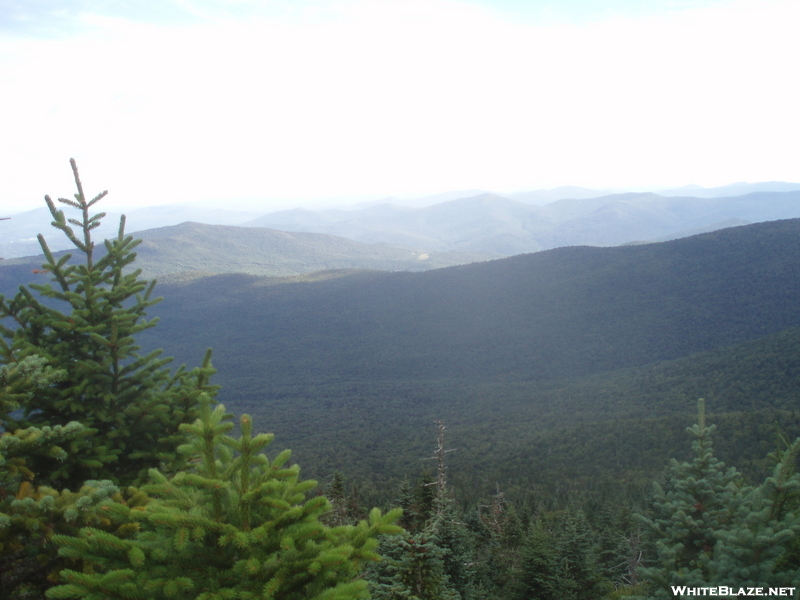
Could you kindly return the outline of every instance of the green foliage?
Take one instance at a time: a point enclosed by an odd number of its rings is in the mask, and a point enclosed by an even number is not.
[[[658,559],[655,566],[643,569],[642,577],[650,580],[655,590],[655,597],[671,597],[670,585],[704,586],[709,584],[710,570],[709,564],[713,555],[717,532],[725,526],[739,510],[744,498],[744,481],[735,468],[728,469],[714,456],[711,439],[715,426],[706,427],[704,403],[701,399],[698,422],[687,430],[694,438],[692,445],[694,457],[691,463],[680,463],[673,459],[669,465],[664,486],[656,484],[653,519],[644,519],[649,537],[655,541]]]
[[[730,524],[716,532],[716,542],[713,559],[709,565],[714,580],[741,587],[758,586],[768,583],[772,586],[800,587],[800,555],[792,544],[800,533],[800,480],[795,469],[800,448],[800,438],[783,450],[775,454],[776,464],[771,475],[760,485],[751,489],[740,505]]]
[[[87,481],[78,491],[58,490],[44,486],[35,487],[25,480],[18,486],[15,494],[3,497],[0,507],[0,594],[4,599],[43,598],[45,591],[53,585],[60,569],[81,563],[81,557],[70,559],[56,556],[52,540],[54,534],[76,534],[81,527],[93,527],[102,532],[109,532],[121,538],[129,536],[139,527],[134,523],[113,522],[109,517],[113,507],[140,507],[148,502],[147,496],[134,488],[123,491],[107,481]]]
[[[558,559],[554,542],[552,535],[546,530],[543,521],[538,521],[532,528],[522,550],[520,575],[519,573],[514,597],[520,600],[548,600],[557,597],[558,592],[557,581],[555,575]]]
[[[596,487],[641,489],[664,465],[664,456],[680,456],[687,403],[702,395],[713,401],[716,413],[758,413],[751,422],[727,428],[740,439],[716,446],[720,457],[750,477],[753,463],[765,456],[763,427],[777,418],[768,413],[796,410],[800,396],[800,333],[798,324],[797,219],[726,230],[667,243],[618,248],[569,248],[425,273],[327,272],[299,279],[269,279],[239,274],[197,278],[186,284],[158,285],[167,299],[148,311],[164,321],[136,337],[144,348],[165,348],[190,365],[198,349],[213,344],[225,401],[232,410],[269,421],[271,429],[296,453],[310,476],[324,478],[338,468],[359,483],[363,497],[385,492],[384,479],[400,481],[426,443],[420,433],[431,419],[442,418],[457,425],[459,451],[452,462],[457,485],[474,500],[493,489],[498,478],[509,493],[519,494],[532,487],[596,493]],[[243,232],[245,255],[261,243]],[[382,427],[364,426],[381,418]]]
[[[582,511],[570,509],[561,514],[554,524],[541,519],[534,524],[522,550],[521,562],[513,597],[522,600],[577,600],[603,597],[613,589],[610,579],[604,575],[598,562],[598,551],[595,535]]]
[[[133,488],[123,493],[109,481],[89,481],[75,492],[34,485],[36,474],[29,466],[37,458],[55,461],[66,461],[69,450],[93,433],[82,424],[74,421],[64,425],[20,428],[0,434],[0,595],[4,598],[39,598],[51,584],[53,577],[67,562],[56,556],[51,541],[52,534],[74,532],[83,525],[116,531],[120,536],[132,532],[130,527],[114,527],[100,506],[108,502],[138,505],[146,502],[146,497]],[[16,363],[0,366],[0,409],[6,426],[14,421],[8,417],[18,406],[59,380],[64,373],[50,368],[40,356],[31,355]]]
[[[366,582],[357,578],[364,563],[376,560],[377,535],[399,533],[403,530],[393,524],[400,517],[400,510],[383,514],[375,508],[359,525],[328,528],[319,520],[331,507],[322,495],[306,499],[306,495],[316,484],[312,481],[300,481],[298,466],[286,466],[290,452],[284,451],[271,461],[262,452],[274,436],[265,434],[253,436],[251,419],[246,415],[241,418],[241,436],[237,439],[227,435],[233,426],[220,405],[212,410],[207,399],[203,404],[200,418],[190,425],[180,426],[189,439],[179,450],[189,461],[190,468],[170,477],[155,469],[150,471],[151,483],[143,488],[154,499],[142,510],[132,510],[120,505],[107,505],[121,523],[137,523],[141,529],[134,538],[126,539],[91,528],[82,529],[78,537],[55,536],[62,556],[83,560],[90,568],[83,571],[62,571],[62,584],[47,592],[49,598],[112,598],[129,599],[187,598],[205,600],[230,598],[299,599],[345,599],[366,597]]]
[[[793,549],[788,545],[800,530],[800,506],[798,502],[800,479],[794,469],[800,444],[800,438],[786,450],[775,455],[777,462],[772,475],[759,486],[749,486],[734,468],[728,468],[714,456],[710,437],[716,427],[706,426],[704,403],[700,400],[698,422],[687,430],[693,437],[694,458],[691,463],[679,463],[673,459],[667,471],[664,487],[656,485],[652,518],[642,517],[650,540],[655,544],[656,564],[640,570],[641,577],[650,582],[650,598],[672,598],[672,586],[704,587],[717,585],[791,586],[800,583],[800,575],[795,560],[788,558]]]
[[[477,580],[474,537],[461,521],[461,517],[446,493],[446,488],[439,490],[426,469],[418,486],[416,499],[407,478],[402,482],[398,502],[404,511],[409,507],[411,514],[402,516],[411,529],[401,537],[382,539],[380,550],[383,560],[379,563],[370,565],[365,574],[373,597],[377,600],[398,600],[402,598],[429,600],[476,600],[484,598]],[[420,510],[420,499],[423,506]]]
[[[382,559],[381,563],[371,567],[366,576],[370,583],[371,597],[375,600],[460,600],[461,596],[453,587],[445,569],[445,558],[447,551],[437,544],[435,533],[428,531],[383,539],[379,548]]]
[[[8,323],[0,326],[0,362],[10,365],[30,356],[40,356],[60,374],[58,380],[19,401],[23,414],[16,418],[5,412],[3,425],[10,431],[32,427],[55,427],[78,421],[93,431],[93,435],[73,440],[67,457],[56,460],[32,456],[29,466],[43,480],[58,486],[77,488],[87,479],[109,479],[127,484],[135,481],[151,467],[176,461],[177,425],[195,419],[198,394],[213,391],[207,380],[212,372],[208,353],[202,367],[189,372],[182,368],[173,374],[165,366],[170,359],[160,358],[161,350],[141,355],[134,337],[155,325],[158,319],[146,320],[146,312],[161,299],[151,297],[155,282],[140,279],[140,270],[131,270],[138,242],[125,234],[123,216],[116,239],[105,241],[105,253],[98,259],[91,233],[98,226],[105,213],[90,214],[93,206],[106,195],[105,191],[88,201],[74,159],[71,163],[77,190],[74,199],[59,198],[60,203],[80,212],[78,218],[67,218],[49,197],[45,198],[57,228],[71,241],[83,259],[78,263],[70,263],[70,254],[55,258],[42,235],[38,236],[47,261],[41,269],[51,275],[52,283],[23,286],[11,300],[0,296],[0,317]]]
[[[61,198],[58,202],[80,212],[76,218],[66,218],[49,197],[45,198],[56,226],[76,249],[80,260],[72,261],[70,255],[54,256],[41,234],[39,239],[47,261],[38,272],[51,275],[51,284],[22,286],[13,298],[0,297],[0,425],[3,431],[0,440],[0,595],[4,598],[40,598],[63,567],[80,565],[80,559],[58,557],[50,538],[56,534],[74,534],[85,525],[124,538],[137,529],[137,523],[113,523],[108,512],[121,507],[138,510],[148,498],[132,486],[146,468],[158,465],[174,470],[181,461],[176,449],[182,439],[177,425],[196,417],[199,393],[215,391],[207,382],[213,371],[208,353],[203,366],[190,372],[183,368],[171,375],[158,351],[140,356],[134,337],[157,323],[145,318],[147,310],[159,300],[151,298],[154,282],[143,281],[132,267],[137,242],[124,234],[124,216],[115,239],[104,243],[104,252],[98,252],[91,237],[105,214],[91,214],[92,207],[105,196],[105,191],[88,201],[74,161],[70,161],[77,189],[74,200]]]

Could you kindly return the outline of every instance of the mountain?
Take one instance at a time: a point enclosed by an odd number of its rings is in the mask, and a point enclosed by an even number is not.
[[[382,244],[365,244],[325,234],[309,233],[293,233],[268,229],[204,224],[189,222],[178,225],[136,232],[134,236],[143,240],[137,248],[137,267],[141,268],[145,277],[187,277],[186,272],[192,272],[191,277],[221,273],[243,273],[272,276],[288,276],[327,270],[346,269],[371,269],[387,271],[419,271],[489,259],[498,256],[486,253],[448,252],[429,252],[423,249],[404,248]],[[44,261],[42,256],[4,260],[0,265],[0,293],[9,294],[22,282],[41,279],[42,275],[33,273]],[[98,244],[98,250],[102,255],[102,246]]]
[[[60,235],[50,235],[52,218],[46,206],[38,209],[10,215],[9,221],[4,221],[0,227],[0,257],[8,258],[38,255],[42,252],[36,237],[40,233],[44,233],[48,239],[49,248],[54,251],[69,249],[70,242]],[[126,212],[126,231],[132,232],[178,224],[188,221],[212,224],[233,225],[252,219],[260,213],[222,209],[210,209],[186,205],[166,205],[133,209]],[[121,212],[109,212],[102,221],[101,225],[95,232],[96,239],[103,239],[116,236]]]
[[[181,314],[170,319],[191,318],[195,305],[219,313],[214,322],[230,324],[230,332],[199,333],[215,340],[236,339],[237,346],[259,348],[261,365],[276,364],[270,381],[293,386],[294,372],[302,365],[312,366],[313,381],[454,378],[503,378],[521,381],[549,381],[647,364],[747,341],[800,325],[800,304],[794,300],[800,288],[800,272],[795,268],[800,255],[800,220],[787,220],[725,230],[661,244],[607,248],[573,247],[418,273],[349,271],[310,285],[235,274],[203,278],[170,288],[163,312],[174,303]],[[305,324],[284,337],[286,323]],[[197,339],[179,342],[195,349],[204,345]]]
[[[144,242],[137,248],[138,260],[146,277],[150,277],[185,271],[201,271],[207,273],[244,273],[274,276],[295,275],[325,270],[348,269],[371,269],[387,271],[419,271],[490,259],[494,256],[485,253],[429,252],[424,249],[391,246],[384,244],[365,244],[325,234],[277,231],[263,228],[210,225],[188,222],[176,226],[159,228],[136,233]]]
[[[360,210],[329,210],[323,211],[295,210],[272,213],[248,222],[249,226],[268,227],[288,231],[308,231],[335,235],[367,243],[380,241],[407,246],[421,246],[440,251],[450,250],[493,253],[507,256],[573,245],[611,246],[635,242],[664,240],[741,224],[800,217],[800,191],[758,192],[735,197],[702,198],[692,197],[667,197],[652,193],[629,193],[559,200],[538,206],[494,194],[485,194],[453,200],[422,208],[411,208],[388,204],[376,205]]]
[[[143,338],[147,347],[163,347],[180,362],[197,363],[204,349],[212,346],[223,400],[230,410],[253,414],[319,476],[337,469],[374,478],[402,478],[411,456],[426,457],[432,418],[446,419],[462,452],[452,465],[471,474],[473,489],[492,484],[479,473],[494,473],[493,456],[523,456],[559,430],[563,439],[572,439],[581,428],[625,427],[626,440],[646,440],[653,426],[671,428],[678,440],[682,427],[690,425],[696,397],[709,396],[711,412],[761,414],[741,430],[757,432],[797,405],[800,374],[800,243],[800,220],[785,220],[732,228],[664,243],[607,248],[572,247],[417,273],[350,271],[327,273],[323,277],[267,278],[238,274],[218,275],[158,286],[165,299],[154,311],[162,322]],[[588,455],[580,468],[607,472],[613,465]],[[537,479],[522,461],[516,482]],[[652,477],[665,458],[659,463],[635,467]]]

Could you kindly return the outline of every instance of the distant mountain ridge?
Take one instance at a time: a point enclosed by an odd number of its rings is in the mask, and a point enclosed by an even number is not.
[[[386,204],[350,211],[333,209],[321,211],[296,210],[273,213],[250,221],[249,226],[269,227],[287,231],[310,231],[335,235],[367,243],[379,241],[403,245],[417,245],[441,251],[489,252],[508,256],[573,245],[613,246],[638,241],[656,241],[743,224],[800,217],[800,191],[757,192],[735,197],[667,197],[652,193],[627,193],[577,199],[563,199],[541,206],[528,204],[502,196],[488,193],[449,201],[422,208],[412,208]]]
[[[800,190],[800,184],[781,182],[766,182],[753,184],[740,183],[714,188],[695,186],[664,190],[652,195],[567,186],[546,190],[500,194],[478,190],[453,191],[419,198],[372,201],[344,209],[313,210],[300,208],[264,214],[250,205],[247,210],[237,209],[234,201],[224,209],[188,204],[139,208],[127,211],[127,231],[139,231],[192,221],[208,224],[258,226],[288,231],[325,233],[367,243],[390,243],[439,250],[466,250],[510,255],[568,245],[614,245],[639,241],[657,241],[738,224],[800,216],[796,210],[774,210],[768,197],[764,197],[764,206],[752,205],[745,215],[724,204],[718,206],[718,216],[707,214],[699,221],[682,217],[680,213],[694,210],[692,205],[711,206],[697,201],[767,192],[790,192]],[[51,218],[45,207],[13,215],[0,229],[0,256],[15,257],[39,254],[36,234],[49,231]],[[638,195],[636,216],[633,209],[620,206],[606,211],[595,225],[590,224],[592,211]],[[98,232],[98,239],[115,235],[119,214],[111,212]],[[475,197],[494,198],[495,207],[483,202],[483,210],[465,201]],[[458,223],[466,225],[463,236],[454,235],[453,230]],[[51,249],[58,250],[68,247],[56,238]],[[510,208],[508,200],[522,205]],[[478,225],[485,218],[485,231]],[[667,198],[677,198],[669,204]],[[649,204],[642,201],[649,196]]]
[[[224,273],[240,273],[276,277],[291,276],[321,271],[347,269],[368,269],[386,271],[419,271],[497,258],[489,253],[447,252],[429,252],[424,249],[392,246],[385,244],[366,244],[327,234],[277,231],[271,229],[187,223],[137,232],[133,235],[143,241],[137,248],[137,266],[147,278],[162,278],[167,275],[180,278],[183,273],[191,277]],[[41,276],[33,273],[44,261],[44,256],[25,257],[0,261],[0,293],[11,293],[21,283],[40,280]],[[61,234],[54,232],[45,236],[49,240]],[[103,244],[98,244],[98,255],[103,253]]]

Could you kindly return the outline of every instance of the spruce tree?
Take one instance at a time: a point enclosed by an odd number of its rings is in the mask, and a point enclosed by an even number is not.
[[[557,593],[554,598],[566,600],[589,600],[603,596],[613,589],[609,581],[603,578],[596,560],[596,550],[593,533],[590,528],[583,511],[568,509],[559,525],[555,542],[555,552],[556,562],[554,574]]]
[[[557,563],[557,555],[554,539],[546,529],[542,520],[538,520],[532,527],[522,549],[520,569],[513,586],[513,600],[550,600],[558,597],[559,589],[556,575]]]
[[[680,463],[673,458],[667,470],[664,487],[656,483],[653,504],[653,518],[642,518],[648,538],[655,544],[657,558],[653,566],[641,569],[641,577],[649,581],[653,598],[673,598],[671,586],[703,587],[710,584],[710,567],[718,532],[735,517],[744,499],[745,483],[735,468],[728,468],[714,456],[711,436],[715,429],[714,425],[706,426],[704,400],[698,401],[698,422],[686,430],[694,439],[692,443],[694,457],[691,463]]]
[[[160,350],[141,355],[134,336],[156,325],[157,319],[146,319],[146,312],[161,299],[153,297],[154,282],[140,278],[141,271],[132,267],[140,240],[124,235],[125,217],[121,218],[117,237],[97,249],[91,235],[106,213],[91,213],[106,191],[87,199],[74,159],[70,161],[77,190],[74,199],[60,198],[57,202],[78,212],[77,218],[67,218],[49,196],[44,197],[53,219],[53,226],[71,241],[81,259],[73,262],[71,254],[55,257],[41,233],[38,238],[47,261],[41,269],[51,276],[51,283],[22,286],[14,298],[0,297],[0,364],[12,365],[29,356],[41,356],[50,367],[63,373],[57,382],[21,402],[22,416],[4,415],[6,431],[36,427],[64,426],[73,421],[80,422],[94,434],[73,442],[63,461],[32,455],[28,465],[41,481],[62,488],[76,489],[87,479],[108,479],[128,485],[140,479],[149,467],[176,462],[177,430],[179,424],[192,421],[197,415],[198,394],[214,390],[207,382],[212,370],[208,353],[202,367],[189,372],[183,368],[172,374],[166,366],[170,359],[160,357]]]
[[[797,556],[790,556],[790,545],[800,533],[800,479],[795,470],[800,444],[799,438],[785,450],[777,453],[775,457],[777,462],[770,477],[749,492],[729,525],[717,532],[713,559],[710,564],[711,580],[719,583],[737,587],[794,587],[800,589],[800,563]]]
[[[327,524],[333,526],[348,524],[348,500],[345,488],[344,478],[340,472],[336,470],[325,494],[329,501],[332,508],[329,514],[324,519]]]
[[[89,568],[81,572],[66,569],[61,575],[63,583],[47,592],[49,598],[152,600],[171,598],[218,600],[228,599],[341,600],[366,597],[367,583],[357,577],[365,563],[379,558],[374,552],[379,534],[395,534],[403,531],[394,524],[401,511],[391,511],[384,516],[375,508],[367,520],[355,526],[326,527],[319,519],[331,508],[325,496],[305,497],[316,483],[299,479],[299,466],[286,466],[291,453],[284,451],[271,461],[262,452],[272,440],[272,434],[252,435],[252,420],[246,415],[241,418],[241,434],[238,440],[226,434],[234,425],[227,419],[222,405],[212,409],[208,400],[203,402],[200,418],[193,424],[180,426],[189,439],[179,450],[189,461],[190,468],[170,477],[153,468],[150,472],[151,483],[143,488],[153,498],[141,511],[119,504],[107,504],[110,519],[137,524],[140,530],[131,540],[92,528],[83,528],[78,536],[55,536],[62,556],[83,560]]]
[[[381,562],[370,566],[365,576],[370,583],[370,589],[372,600],[461,600],[461,595],[453,588],[445,569],[445,557],[448,551],[438,546],[435,534],[430,531],[423,531],[412,535],[407,533],[401,536],[383,539],[378,550],[382,557]]]
[[[698,423],[687,430],[694,437],[693,446],[695,457],[692,463],[671,463],[664,488],[657,486],[653,508],[654,518],[641,517],[656,552],[655,565],[640,570],[641,578],[649,582],[649,598],[673,598],[672,586],[705,587],[720,585],[739,587],[795,587],[800,591],[800,571],[793,543],[800,531],[800,478],[795,471],[800,445],[800,438],[774,456],[776,463],[771,476],[758,486],[747,485],[735,469],[728,469],[713,456],[710,438],[714,428],[705,426],[704,403],[700,400]]]

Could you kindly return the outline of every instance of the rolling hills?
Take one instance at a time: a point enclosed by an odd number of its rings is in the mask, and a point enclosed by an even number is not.
[[[147,230],[134,235],[143,241],[137,248],[137,266],[147,278],[171,276],[175,279],[222,273],[245,273],[270,276],[284,276],[339,269],[359,269],[419,271],[489,259],[497,256],[488,253],[446,252],[429,252],[423,249],[404,248],[382,244],[365,244],[325,234],[284,232],[262,228],[252,228],[187,222],[177,225]],[[42,256],[4,260],[0,265],[0,293],[11,294],[21,282],[36,281],[43,279],[31,273],[43,263]],[[98,252],[102,254],[103,247],[98,244]]]
[[[797,380],[800,375],[800,220],[786,220],[727,229],[664,243],[607,248],[573,247],[418,273],[349,271],[277,279],[238,274],[218,275],[158,286],[165,299],[155,310],[162,324],[143,338],[148,347],[164,347],[181,362],[196,363],[205,348],[212,345],[224,402],[231,410],[250,412],[286,446],[293,448],[313,475],[326,476],[335,468],[373,480],[399,478],[420,468],[417,459],[427,456],[433,418],[445,418],[453,431],[453,478],[460,470],[470,490],[485,489],[507,468],[491,466],[500,457],[515,456],[514,485],[550,479],[532,469],[543,457],[530,455],[548,435],[571,441],[581,428],[623,429],[634,460],[651,459],[635,468],[620,455],[612,462],[596,451],[583,457],[582,470],[634,482],[633,472],[653,476],[670,454],[636,453],[636,440],[662,450],[691,422],[695,397],[709,396],[710,410],[731,415],[746,412],[746,430],[761,431],[776,419],[796,428]],[[678,432],[654,442],[646,432],[655,428]]]

